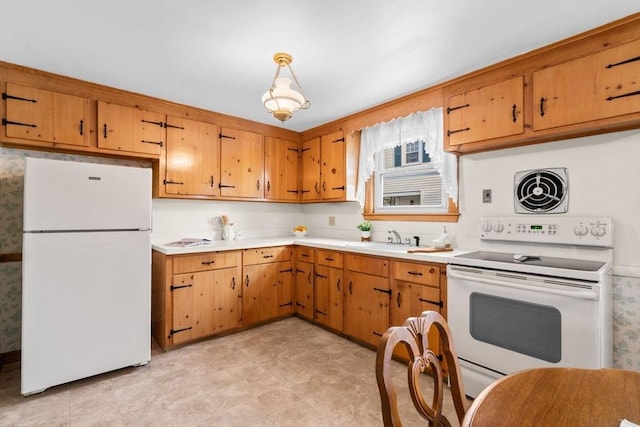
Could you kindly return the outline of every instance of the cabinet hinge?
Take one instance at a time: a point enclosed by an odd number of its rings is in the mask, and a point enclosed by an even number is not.
[[[168,180],[165,179],[163,182],[164,185],[171,184],[184,185],[184,183],[182,182],[180,182]]]
[[[316,313],[324,316],[327,316],[327,313],[321,311],[316,309]]]
[[[190,330],[193,328],[191,327],[186,327],[188,328],[176,329],[178,330],[171,329],[170,334],[171,336],[177,333],[179,333],[185,331]]]
[[[279,270],[280,273],[291,272],[291,273],[293,272],[293,268],[288,268],[290,269],[283,270]]]
[[[14,96],[7,93],[2,93],[2,99],[5,100],[10,100],[8,99],[15,100],[24,101],[28,102],[37,103],[38,101],[34,99],[30,99]]]
[[[35,128],[38,126],[34,124],[29,124],[18,122],[10,121],[3,118],[2,120],[2,124],[3,126],[12,125],[30,127]]]
[[[219,133],[219,137],[220,139],[225,138],[232,139],[236,139],[236,138],[232,136],[228,136],[221,133]]]
[[[280,306],[278,307],[281,307],[292,306],[293,304],[291,300],[290,302],[278,305]]]
[[[164,123],[164,127],[167,128],[172,128],[177,129],[184,130],[184,127],[180,126],[172,125],[168,123]]]
[[[343,137],[332,141],[332,143],[343,142],[345,141],[345,138]]]
[[[466,104],[462,105],[454,107],[447,107],[447,111],[446,109],[447,114],[449,114],[453,111],[464,108],[470,107],[470,104]]]
[[[189,285],[171,285],[170,290],[173,291],[177,289],[192,287],[193,285],[191,284],[187,284]]]
[[[389,295],[393,294],[391,293],[393,292],[389,289],[383,289],[374,287],[373,289],[376,291],[388,294]]]
[[[419,301],[435,305],[440,307],[441,309],[444,305],[442,301],[437,301],[429,300],[421,298],[419,298]]]
[[[616,96],[611,96],[605,99],[608,101],[609,101],[621,98],[633,96],[640,95],[640,91],[634,91],[636,92],[632,92]]]
[[[163,127],[164,125],[165,124],[161,121],[158,122],[152,121],[141,119],[142,124],[143,123],[147,123],[159,126],[159,127]]]
[[[456,130],[448,130],[447,132],[447,136],[451,136],[453,134],[461,132],[469,131],[471,129],[469,127],[465,128]]]
[[[382,337],[382,334],[375,331],[372,332],[372,333],[377,336],[380,337]]]
[[[609,69],[614,67],[637,61],[640,61],[640,56],[636,56],[638,57],[631,58],[626,60],[611,64],[608,64],[605,68]]]
[[[152,144],[157,145],[161,147],[163,147],[163,142],[161,141],[158,142],[154,141],[141,140],[142,143]]]

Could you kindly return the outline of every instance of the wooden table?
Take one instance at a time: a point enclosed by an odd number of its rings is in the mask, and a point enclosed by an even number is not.
[[[504,377],[486,388],[474,401],[467,411],[463,424],[468,427],[529,426],[579,426],[618,427],[623,418],[640,425],[640,372],[612,369],[599,369],[595,370],[564,368],[545,368],[528,370]]]

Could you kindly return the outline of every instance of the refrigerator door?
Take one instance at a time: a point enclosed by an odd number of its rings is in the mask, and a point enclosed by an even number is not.
[[[23,265],[22,316],[22,394],[32,394],[52,386],[128,366],[147,363],[150,359],[150,287],[151,277],[150,270],[151,256],[149,231],[122,231],[115,232],[25,233],[23,243],[24,261]]]
[[[25,168],[24,209],[24,231],[150,229],[151,225],[151,182],[152,170],[148,168],[139,168],[34,158],[27,158]]]

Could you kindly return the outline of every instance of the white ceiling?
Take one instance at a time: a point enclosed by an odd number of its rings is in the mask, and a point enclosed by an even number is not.
[[[389,0],[385,1],[289,0],[0,0],[0,60],[18,64],[295,130],[302,131],[545,45],[640,11],[640,0]],[[293,68],[311,105],[310,110],[300,111],[283,125],[271,117],[261,105],[260,98],[270,85],[275,71],[272,55],[280,50],[293,54]]]

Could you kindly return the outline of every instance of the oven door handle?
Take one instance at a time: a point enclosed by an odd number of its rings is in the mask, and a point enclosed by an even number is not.
[[[527,290],[544,293],[558,295],[567,296],[573,298],[592,300],[598,300],[599,298],[598,292],[592,289],[590,290],[562,290],[549,287],[525,285],[508,281],[497,280],[473,275],[468,275],[459,273],[452,269],[448,272],[449,279],[455,278],[468,281],[519,289]],[[451,280],[449,280],[449,288],[451,285]]]

